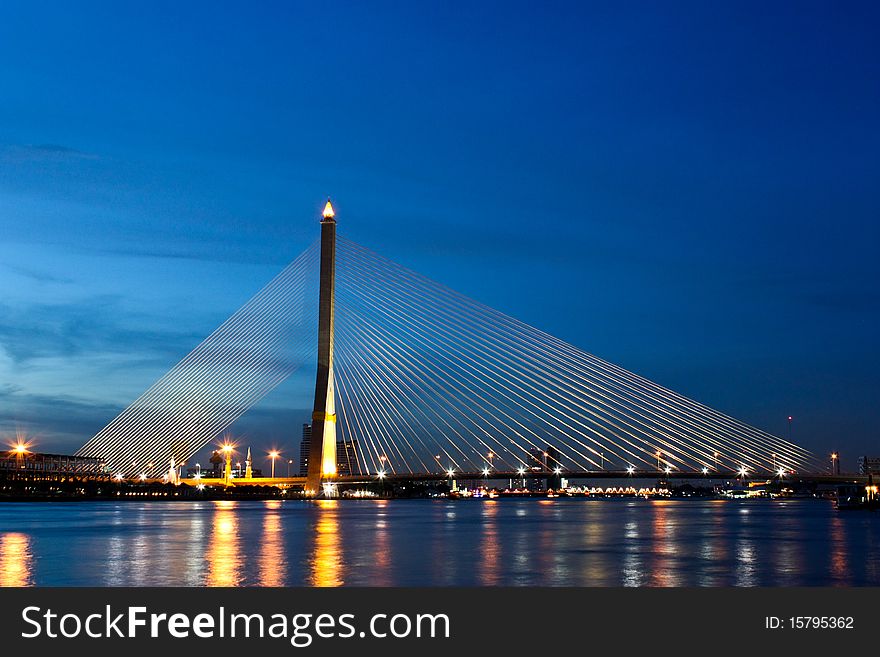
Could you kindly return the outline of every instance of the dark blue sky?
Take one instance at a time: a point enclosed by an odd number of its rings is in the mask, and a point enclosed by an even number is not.
[[[335,197],[343,234],[452,287],[597,354],[757,426],[787,436],[787,415],[794,415],[794,440],[820,453],[839,448],[847,468],[861,452],[878,452],[880,275],[880,136],[880,8],[874,3],[561,3],[212,3],[7,2],[0,14],[0,436],[23,429],[45,450],[72,450],[93,434],[316,237],[316,217],[327,194]],[[289,408],[288,391],[275,394],[241,424],[256,445],[295,442],[307,412]]]

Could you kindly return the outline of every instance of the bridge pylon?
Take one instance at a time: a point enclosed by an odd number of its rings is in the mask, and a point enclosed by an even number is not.
[[[322,494],[323,484],[337,475],[336,444],[336,420],[333,363],[333,353],[335,293],[336,229],[335,213],[329,198],[322,214],[321,231],[317,371],[312,423],[312,431],[306,485],[306,489],[316,495]]]

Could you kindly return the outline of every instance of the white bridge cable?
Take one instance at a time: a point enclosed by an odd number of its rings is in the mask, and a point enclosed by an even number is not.
[[[460,313],[456,313],[453,317],[459,317],[463,314],[459,312]],[[624,400],[625,404],[629,405],[631,402],[628,400]],[[708,457],[708,454],[703,454],[704,457]],[[703,460],[704,462],[708,460],[709,459],[705,458]],[[432,302],[431,306],[434,310],[434,306]],[[602,389],[607,391],[607,388],[602,388]],[[669,452],[668,448],[666,451]],[[679,435],[681,435],[680,432]]]
[[[657,429],[646,424],[640,420],[647,417],[637,405],[635,412],[635,416],[631,413],[624,413],[623,416],[632,419],[641,425],[644,429]],[[538,377],[543,380],[539,383],[548,383],[555,385],[557,390],[553,392],[566,394],[567,390],[560,387],[558,383],[561,377],[555,373],[553,377],[542,376]],[[524,360],[532,360],[533,363],[539,366],[544,365],[546,370],[546,362],[547,358],[553,358],[552,354],[543,360],[537,360],[531,354],[519,351],[518,355]],[[610,406],[602,399],[588,394],[589,398],[596,401],[604,407],[604,410],[620,415],[620,409]],[[505,344],[500,352],[502,357],[507,356],[511,353],[517,353],[516,345],[511,345]],[[456,324],[458,319],[463,314],[457,313],[450,316],[443,316],[443,324]],[[667,462],[671,451],[673,453],[677,450],[670,448],[670,445],[661,438],[657,443],[658,446],[663,446],[667,457]],[[683,434],[673,428],[669,429],[680,438],[684,438],[686,442],[694,443],[694,438]],[[359,281],[365,280],[374,281],[376,272],[361,272],[368,275],[361,277],[355,279]],[[711,455],[703,450],[700,460],[703,464],[708,463],[711,459]],[[493,339],[492,343],[480,339],[476,340],[481,343],[490,349],[496,346]],[[661,431],[665,437],[678,442],[677,437]],[[575,399],[571,402],[592,414],[591,409],[586,409],[577,402],[579,401]],[[633,404],[629,399],[623,399],[624,405],[628,408]],[[408,307],[404,307],[404,312],[408,315],[414,312]],[[654,419],[657,419],[657,415],[648,409],[647,413],[653,416]],[[389,281],[384,281],[383,288],[392,285]],[[437,305],[432,302],[431,307],[435,312],[437,309]],[[609,390],[599,384],[599,389],[606,392]],[[624,422],[630,428],[635,428],[631,423]],[[619,429],[621,428],[619,424],[614,425]],[[432,321],[429,315],[427,321]],[[545,384],[543,389],[549,389]],[[567,362],[562,365],[568,366]],[[423,316],[422,321],[426,320]],[[470,327],[465,325],[466,329]],[[383,299],[387,302],[389,300]],[[533,376],[532,380],[535,380]],[[477,337],[479,338],[479,333]],[[533,397],[534,395],[529,395]]]
[[[513,382],[521,377],[518,376],[510,381],[515,388],[524,393],[529,398],[528,403],[535,408],[542,410],[546,404],[553,406],[558,416],[560,415],[577,423],[579,419],[567,413],[564,408],[555,406],[558,401],[548,394],[537,395],[517,384]],[[467,358],[469,368],[475,368],[480,369],[482,365],[488,362],[485,357],[486,353],[478,351],[474,352],[470,350],[475,354],[475,358]],[[546,390],[548,386],[543,384],[551,379],[547,377],[538,377],[530,376],[528,370],[524,370],[525,377],[536,383]],[[511,350],[505,344],[503,349],[497,350],[501,358],[497,360],[506,360],[507,363],[515,367],[518,363],[506,357]],[[508,372],[502,369],[496,369],[487,372],[488,377],[501,381]],[[598,421],[608,423],[608,419],[598,415],[591,410],[580,405],[577,400],[572,400],[573,403],[590,414]],[[430,316],[426,317],[423,316],[415,318],[421,320],[414,329],[428,325],[432,323]],[[619,424],[612,422],[611,424],[619,430],[622,430],[636,440],[641,440],[640,436],[633,434]],[[402,311],[405,314],[398,318],[404,323],[408,321],[408,315],[414,312],[405,306]],[[448,337],[456,339],[459,346],[466,344],[459,333]],[[562,420],[561,424],[567,428],[583,433],[578,428],[566,423]],[[445,323],[455,324],[455,317],[444,317]],[[489,348],[488,351],[492,351],[493,344],[484,341],[476,340]],[[501,387],[507,391],[519,395],[516,391],[512,390],[509,386],[501,384]],[[664,443],[661,438],[660,443],[667,447],[667,452],[669,452],[668,443]],[[631,424],[624,422],[628,428],[637,429]],[[639,456],[630,452],[628,454],[638,460]],[[564,394],[568,391],[559,387],[558,391]],[[591,446],[588,446],[595,455],[600,456]],[[632,443],[624,439],[630,446],[639,448]],[[388,299],[384,299],[386,309],[388,306]],[[587,439],[592,439],[591,436],[586,435]],[[600,444],[600,447],[606,448],[606,446]],[[436,306],[432,305],[432,308],[436,310]],[[531,401],[536,399],[536,404]],[[613,450],[612,454],[618,455]],[[518,398],[522,399],[521,394]],[[612,408],[612,411],[617,410]]]
[[[423,445],[422,435],[427,435],[423,428],[419,431],[413,429],[404,413],[399,409],[407,407],[394,393],[383,378],[372,376],[355,365],[350,367],[355,374],[356,384],[364,384],[369,379],[374,385],[364,385],[363,389],[367,391],[369,395],[379,408],[385,410],[378,416],[387,418],[387,422],[407,446],[422,467],[427,470],[425,462],[407,438],[407,432]],[[347,362],[344,357],[340,359],[340,375],[348,369]],[[405,427],[406,431],[395,422],[394,418],[398,418]],[[340,346],[341,355],[348,351],[345,346]],[[398,454],[402,455],[398,448]],[[412,474],[412,469],[408,467]]]
[[[586,471],[631,465],[650,470],[662,463],[682,471],[724,465],[767,471],[772,466],[823,471],[824,462],[807,450],[672,391],[454,291],[340,236],[337,242],[336,308],[334,361],[338,434],[351,474],[441,472],[447,468],[465,474],[484,470],[541,468]],[[111,471],[134,477],[152,463],[151,475],[164,470],[171,458],[184,463],[303,365],[314,365],[317,330],[317,292],[318,246],[315,242],[91,439],[76,454],[104,458]]]
[[[239,406],[246,409],[266,392],[266,385],[272,387],[285,378],[286,362],[277,360],[277,354],[263,354],[253,347],[261,347],[266,338],[262,342],[252,344],[249,356],[225,360],[227,365],[220,370],[207,369],[207,365],[214,365],[217,360],[215,353],[214,359],[203,364],[198,379],[184,378],[185,386],[191,391],[188,401],[179,399],[173,395],[157,403],[153,402],[136,426],[127,425],[120,428],[121,435],[126,437],[128,447],[132,440],[143,442],[145,428],[156,432],[149,436],[149,444],[154,445],[169,441],[168,432],[179,434],[193,430],[199,424],[203,425],[198,433],[191,434],[191,440],[200,441],[203,434],[220,431],[229,424],[228,419],[217,420],[219,413],[239,415],[234,409]],[[180,463],[181,453],[190,450],[187,444],[177,443],[171,453]],[[254,381],[254,369],[258,371],[268,370],[269,378],[261,377]],[[104,446],[113,453],[120,453],[118,441]],[[235,390],[236,394],[231,398],[220,393],[225,390]],[[204,381],[210,382],[210,387],[196,387]],[[244,380],[244,388],[237,388],[235,384]],[[231,370],[234,374],[230,378],[222,376]],[[282,375],[279,379],[273,370],[280,370]],[[213,348],[206,348],[207,352],[214,353]],[[234,367],[230,363],[237,363],[238,367]],[[265,392],[258,392],[261,386]],[[300,347],[305,347],[305,340]],[[273,367],[267,368],[267,363]]]
[[[703,462],[704,463],[708,463],[710,459],[709,455],[705,453],[702,454],[703,458],[701,459]],[[626,405],[630,405],[630,404],[629,400],[625,400]],[[751,451],[746,447],[742,448],[746,451]],[[433,310],[435,308],[434,304],[431,304]],[[607,388],[602,388],[605,390],[607,390]],[[461,313],[458,313],[458,315],[461,315]],[[668,452],[668,448],[666,451]],[[675,431],[674,428],[673,431]],[[742,463],[742,461],[739,462]],[[677,423],[672,423],[675,424]],[[682,425],[677,425],[680,426]]]
[[[463,377],[453,369],[445,369],[440,372],[441,376],[434,374],[431,378],[439,384],[442,390],[441,395],[448,393],[448,383],[451,382],[460,387],[485,406],[485,409],[472,405],[465,405],[454,417],[471,420],[476,413],[480,421],[477,426],[483,428],[487,425],[495,429],[491,421],[491,417],[501,421],[507,433],[512,432],[536,449],[541,449],[521,432],[531,433],[539,442],[543,442],[543,437],[524,424],[515,416],[504,410],[497,400],[487,396],[481,388],[481,380],[467,376]],[[383,355],[383,359],[394,359],[395,349],[404,350],[416,343],[425,346],[425,351],[413,354],[410,364],[425,361],[427,352],[436,354],[436,351],[427,351],[433,348],[414,326],[407,326],[406,343],[402,343],[400,339],[387,332],[385,337],[395,339],[395,343],[388,348]],[[450,398],[446,396],[440,396],[437,406],[441,412],[448,410]],[[417,375],[431,374],[432,370],[429,366],[418,372],[410,367],[408,371],[410,375]],[[357,324],[359,330],[371,325],[365,315],[361,316]],[[516,400],[508,395],[502,397],[522,407]],[[539,414],[531,413],[538,420],[545,419]],[[484,410],[494,411],[495,415],[489,416]],[[427,403],[426,398],[420,398],[421,403]],[[510,419],[511,423],[504,422],[503,417]],[[431,388],[432,394],[439,391],[435,388]],[[585,457],[589,462],[589,457],[579,454]]]
[[[351,369],[365,373],[364,377],[385,388],[386,392],[396,400],[397,404],[384,407],[384,412],[400,417],[420,443],[427,448],[422,437],[434,438],[437,449],[443,453],[448,463],[457,467],[460,465],[448,450],[446,445],[436,441],[436,435],[447,435],[444,429],[438,426],[432,416],[428,415],[424,418],[434,429],[429,429],[424,424],[421,417],[413,411],[418,395],[416,391],[399,378],[394,370],[398,367],[390,362],[397,359],[393,352],[389,357],[388,363],[392,368],[377,372],[372,361],[365,362],[358,358],[349,360],[347,356],[341,363],[343,372]],[[437,417],[445,426],[463,440],[461,434],[442,416]],[[450,447],[465,456],[459,445],[450,439]],[[415,430],[406,418],[408,414],[414,422],[420,426]],[[351,349],[351,353],[360,353],[363,348],[362,344],[359,349]],[[348,345],[347,338],[340,334],[341,342]],[[420,456],[419,458],[426,471],[430,471]],[[359,364],[367,365],[370,369],[362,368]],[[453,420],[457,419],[464,426],[460,418],[453,416]],[[389,397],[385,395],[384,400],[390,402]],[[359,391],[354,389],[353,394],[357,395]],[[349,352],[343,348],[343,353]]]
[[[130,413],[122,414],[98,436],[104,439],[111,428],[121,432],[130,438],[139,438],[143,432],[144,422],[167,420],[169,415],[175,417],[182,414],[191,421],[204,421],[204,416],[196,412],[199,409],[176,402],[175,393],[180,390],[191,390],[194,373],[204,378],[205,373],[193,366],[200,363],[204,365],[207,359],[203,358],[193,358],[193,353],[181,363],[177,371],[187,373],[187,376],[181,376],[177,382],[177,388],[171,390],[171,395],[166,391],[161,391],[165,396],[159,402],[155,401],[159,396],[154,388],[129,407]],[[216,332],[202,343],[203,347],[198,355],[210,354],[216,359]],[[103,439],[102,447],[114,453],[118,451],[119,444]],[[252,361],[261,355],[254,351],[254,357],[241,364],[245,373]],[[126,415],[131,415],[132,411],[139,419],[133,424],[130,419],[126,423]],[[214,373],[215,385],[224,386],[224,381]],[[150,398],[150,406],[145,407],[142,400],[146,398]],[[150,442],[153,443],[162,437],[153,435]],[[246,307],[250,311],[254,304],[250,302]],[[167,384],[168,378],[167,374],[162,381]],[[229,326],[234,323],[227,321],[224,325]],[[187,426],[183,425],[179,429],[186,430]],[[178,426],[175,422],[168,426]],[[225,359],[229,362],[235,359]],[[202,399],[202,406],[206,405]]]
[[[160,472],[173,455],[178,463],[189,458],[312,357],[316,322],[312,321],[312,295],[304,292],[316,270],[317,250],[313,244],[100,432],[80,449],[79,454],[103,457],[113,470],[129,476],[145,471],[145,464],[151,461]]]
[[[388,289],[403,288],[409,296],[421,295],[415,306],[443,316],[437,321],[479,324],[484,334],[495,340],[501,337],[509,344],[515,341],[520,355],[526,349],[531,352],[530,360],[533,365],[541,358],[551,357],[558,363],[569,364],[567,369],[555,368],[551,377],[557,386],[568,377],[568,383],[574,383],[572,376],[587,373],[590,380],[581,384],[622,407],[613,410],[618,419],[622,413],[631,418],[636,411],[642,424],[649,421],[654,425],[651,440],[656,444],[658,429],[668,436],[685,440],[685,453],[697,458],[702,465],[713,465],[715,452],[723,451],[723,458],[732,463],[731,450],[738,451],[736,463],[769,468],[772,459],[771,450],[777,454],[776,462],[806,467],[818,462],[814,455],[788,442],[744,424],[654,384],[655,389],[646,389],[645,382],[617,366],[612,374],[587,360],[592,358],[606,368],[608,364],[550,336],[450,290],[340,237],[340,261],[373,270],[367,276],[363,270],[358,276],[351,276],[361,285],[375,287],[373,279],[385,272],[381,293],[390,296]],[[439,313],[438,306],[444,303],[459,304],[456,312]],[[668,461],[670,448],[662,450],[664,459]],[[577,358],[576,368],[571,367],[572,356]],[[546,344],[554,345],[555,351],[548,351]],[[625,383],[637,381],[626,389]],[[534,342],[538,339],[542,342],[537,347]]]
[[[358,358],[351,361],[370,368],[372,381],[391,390],[388,385],[392,386],[407,400],[399,399],[400,408],[406,409],[421,428],[421,433],[415,433],[423,447],[427,447],[421,437],[423,435],[433,438],[438,449],[444,453],[450,466],[461,469],[462,465],[452,454],[444,443],[438,440],[438,436],[443,436],[449,442],[449,446],[470,462],[474,461],[462,450],[462,445],[468,445],[467,439],[450,421],[459,425],[485,447],[490,448],[474,431],[468,424],[469,416],[474,410],[462,404],[457,404],[457,399],[444,396],[448,389],[443,392],[438,391],[437,386],[424,379],[413,380],[419,373],[402,365],[400,358],[405,350],[404,345],[387,345],[379,336],[372,336],[370,340],[374,346],[382,351],[380,362],[387,366],[382,371],[376,371],[377,360]],[[456,403],[452,405],[440,404],[436,413],[423,413],[427,422],[433,426],[433,431],[427,430],[419,416],[415,414],[415,409],[426,401],[418,389],[423,387],[437,399]],[[354,322],[361,330],[370,323],[364,316],[358,316]],[[493,437],[479,423],[476,428],[482,430],[489,438]],[[444,424],[446,428],[439,427],[434,421],[435,417]],[[362,354],[364,350],[363,342],[356,353]],[[433,471],[422,462],[426,472]],[[396,409],[392,408],[386,412],[394,413]],[[391,392],[397,398],[397,393]]]
[[[403,278],[405,276],[400,276],[397,274],[401,273],[405,274],[408,273],[422,281],[426,280],[424,278],[417,274],[404,270],[403,272],[399,272],[395,271],[395,279],[399,278]],[[380,261],[384,264],[388,264],[388,266],[392,266],[401,269],[405,269],[388,261],[380,256],[375,256],[375,254],[371,254],[378,260],[382,260]],[[783,451],[787,448],[794,448],[793,444],[783,442],[780,451],[781,455]],[[462,298],[473,306],[479,306],[478,302],[473,302],[473,300],[470,300],[465,297]],[[502,317],[506,317],[495,311],[489,309],[487,310],[496,315],[500,315]],[[368,253],[370,252],[357,245],[351,245],[356,248],[360,249]],[[526,327],[530,329],[535,333],[540,333],[535,329],[531,329],[531,327]],[[574,351],[574,348],[569,345],[565,346]],[[434,286],[443,287],[435,283],[431,282]],[[803,454],[808,454],[803,450],[798,450]],[[466,314],[459,311],[458,315]],[[516,320],[509,320],[512,322],[516,322]],[[553,341],[560,342],[554,338]],[[510,332],[516,332],[514,331],[507,331]],[[758,434],[757,430],[754,431]],[[564,345],[566,343],[560,343]],[[455,294],[454,292],[450,294]],[[460,294],[456,296],[461,296]],[[742,426],[747,426],[746,424]],[[780,440],[779,438],[775,440]],[[445,289],[448,290],[448,288]]]
[[[406,405],[411,411],[420,406],[426,406],[432,398],[437,409],[436,414],[426,410],[427,419],[434,427],[437,432],[432,434],[439,449],[446,455],[450,466],[462,467],[447,450],[445,445],[437,440],[437,435],[442,436],[471,463],[489,462],[485,455],[489,452],[501,454],[507,451],[520,465],[526,465],[527,461],[521,458],[499,439],[499,431],[489,432],[486,427],[495,428],[490,417],[495,417],[505,427],[504,432],[507,436],[512,433],[528,441],[527,437],[520,433],[517,428],[507,424],[501,416],[488,416],[484,413],[479,413],[478,420],[473,419],[478,410],[455,392],[455,387],[449,387],[450,381],[442,379],[429,369],[421,370],[410,369],[399,358],[406,349],[398,340],[377,338],[375,343],[382,352],[380,356],[381,362],[392,366],[377,374],[375,378],[380,381],[389,381],[397,388],[399,382],[405,389],[400,392],[411,400]],[[481,452],[446,419],[447,414],[449,419],[458,424],[478,442],[487,452]],[[478,392],[468,387],[467,382],[452,378],[453,383],[483,402]],[[476,462],[462,450],[455,438],[467,444],[478,457]],[[432,414],[437,416],[455,436],[451,436],[433,422]],[[360,329],[369,323],[363,316],[358,323]],[[377,361],[361,359],[369,367],[374,367]],[[480,437],[479,432],[488,440],[496,441],[494,447]],[[512,438],[509,443],[524,450]],[[536,443],[530,443],[536,449]]]
[[[471,410],[454,393],[449,397],[444,397],[448,389],[441,394],[429,378],[413,381],[412,374],[400,360],[403,350],[388,351],[394,347],[385,345],[381,339],[377,337],[370,340],[375,347],[383,352],[381,361],[386,367],[379,371],[376,359],[354,359],[354,363],[360,363],[360,370],[368,369],[367,376],[378,385],[384,388],[393,401],[389,412],[401,417],[421,445],[428,449],[423,437],[434,438],[434,447],[430,451],[442,451],[450,467],[462,467],[447,448],[446,444],[437,440],[437,436],[443,436],[448,439],[450,447],[459,452],[464,459],[468,456],[447,430],[452,433],[464,444],[468,441],[454,425],[457,424],[485,447],[492,448],[474,432],[474,427],[490,439],[495,438],[482,425],[468,426],[475,424],[465,420]],[[449,400],[452,406],[441,405],[437,417],[447,428],[440,428],[430,413],[424,417],[433,427],[433,431],[426,428],[420,416],[413,411],[422,402],[420,388],[426,390],[439,399]],[[418,431],[412,427],[400,409],[404,409],[419,427]],[[425,472],[437,472],[422,462]],[[367,321],[359,318],[351,320],[363,324]],[[437,466],[442,466],[442,459],[437,455]],[[506,449],[505,445],[500,445],[502,451]],[[351,365],[359,369],[358,364]]]

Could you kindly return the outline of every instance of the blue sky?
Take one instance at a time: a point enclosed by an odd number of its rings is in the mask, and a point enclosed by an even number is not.
[[[878,312],[880,49],[876,36],[880,11],[874,3],[644,2],[114,3],[3,2],[0,12],[0,436],[25,431],[45,450],[71,451],[93,434],[315,239],[323,198],[335,197],[342,233],[443,283],[590,351],[757,426],[785,436],[791,414],[795,441],[821,453],[839,448],[848,467],[859,454],[879,450]],[[275,443],[293,451],[309,396],[288,385],[274,394],[238,426],[258,448]]]

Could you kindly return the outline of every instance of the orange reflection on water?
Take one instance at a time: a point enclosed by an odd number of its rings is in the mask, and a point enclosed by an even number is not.
[[[0,538],[0,586],[7,587],[33,586],[33,556],[31,550],[31,540],[28,535],[21,533],[5,533]]]
[[[494,500],[483,501],[482,516],[480,559],[480,584],[484,586],[491,586],[500,584],[501,543],[498,533],[497,517],[500,504]]]
[[[666,500],[652,500],[650,504],[652,512],[652,538],[654,558],[649,566],[650,570],[650,576],[649,585],[665,587],[674,586],[678,584],[677,578],[674,573],[675,543],[674,539],[675,523],[670,513],[670,502]]]
[[[214,503],[215,511],[212,519],[213,527],[206,557],[208,564],[207,586],[222,587],[235,586],[240,583],[243,564],[239,548],[239,537],[236,511],[236,501],[218,501]]]
[[[280,500],[269,500],[264,503],[265,511],[263,523],[263,532],[258,563],[259,573],[259,586],[274,587],[283,586],[287,576],[287,562],[285,552],[280,511],[282,504]]]
[[[375,551],[372,556],[375,569],[371,584],[378,586],[391,586],[393,582],[391,575],[392,567],[389,528],[387,517],[388,500],[377,500],[375,503],[378,510],[375,528],[375,536],[374,541]]]
[[[318,507],[318,518],[315,528],[314,552],[311,562],[312,571],[310,581],[312,586],[329,587],[340,586],[344,583],[342,577],[342,567],[341,544],[339,533],[338,500],[320,500],[315,503]]]
[[[835,514],[831,520],[831,548],[830,552],[831,560],[831,573],[833,577],[841,583],[848,583],[851,578],[847,556],[847,549],[846,540],[843,523],[838,515]]]

